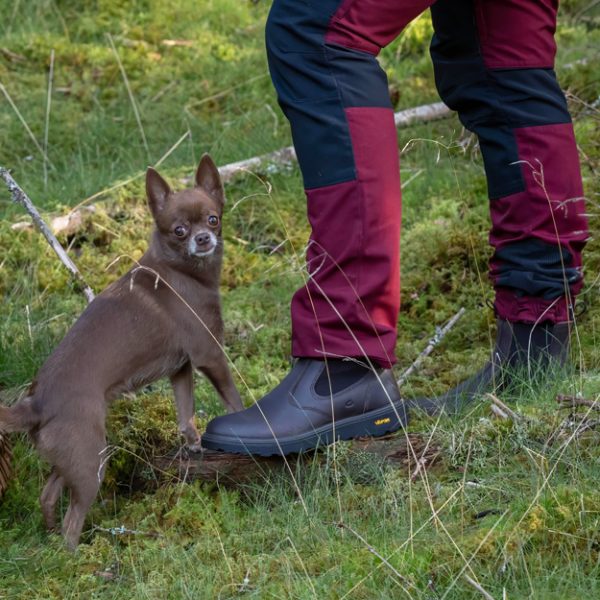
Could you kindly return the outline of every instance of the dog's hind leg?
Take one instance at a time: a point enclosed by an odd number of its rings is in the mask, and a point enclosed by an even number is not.
[[[204,365],[199,368],[208,378],[215,387],[221,398],[229,413],[240,411],[244,408],[241,399],[240,395],[234,383],[225,355],[221,354],[217,360],[209,365]]]
[[[193,373],[191,362],[187,362],[179,371],[170,377],[174,392],[175,397],[179,431],[185,438],[187,447],[193,451],[200,451],[200,435],[196,428],[194,421]]]
[[[54,467],[51,473],[40,497],[41,508],[45,523],[48,530],[52,530],[56,529],[56,506],[64,487],[64,480]]]
[[[73,550],[78,544],[86,516],[97,495],[104,473],[104,465],[101,454],[106,445],[104,431],[99,435],[95,435],[93,426],[90,426],[88,431],[78,439],[79,443],[73,450],[70,464],[58,466],[70,491],[70,505],[63,520],[62,532],[68,547]]]

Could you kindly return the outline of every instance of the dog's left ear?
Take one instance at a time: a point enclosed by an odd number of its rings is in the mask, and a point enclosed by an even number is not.
[[[196,186],[204,190],[215,199],[223,206],[225,202],[224,190],[218,170],[214,162],[208,154],[204,154],[201,159],[195,175],[195,180]]]

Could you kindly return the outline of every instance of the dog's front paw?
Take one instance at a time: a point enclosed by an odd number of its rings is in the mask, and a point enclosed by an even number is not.
[[[198,439],[193,443],[187,443],[186,446],[187,450],[192,453],[197,453],[202,452],[202,448],[200,438],[196,438]]]

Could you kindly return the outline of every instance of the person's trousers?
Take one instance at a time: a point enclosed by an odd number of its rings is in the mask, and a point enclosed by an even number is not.
[[[495,308],[499,317],[513,322],[568,321],[574,297],[582,286],[581,252],[588,234],[577,149],[566,101],[553,73],[557,0],[383,0],[274,0],[267,24],[266,37],[270,72],[282,108],[289,121],[306,191],[311,234],[307,250],[306,284],[296,292],[292,302],[292,355],[306,357],[368,357],[386,368],[393,364],[400,296],[399,253],[401,206],[398,146],[386,77],[375,58],[381,49],[399,35],[408,23],[431,5],[434,34],[431,49],[438,92],[451,109],[456,110],[463,125],[478,135],[487,178],[492,222],[490,241],[494,249],[489,271],[496,290]]]

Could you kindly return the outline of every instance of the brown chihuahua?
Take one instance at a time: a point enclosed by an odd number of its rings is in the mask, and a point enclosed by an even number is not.
[[[194,424],[193,369],[199,369],[210,379],[230,413],[243,408],[221,345],[223,332],[220,304],[219,287],[222,258],[221,219],[225,198],[218,170],[209,156],[204,154],[197,169],[194,188],[173,192],[156,170],[149,168],[145,177],[148,201],[156,226],[149,249],[134,268],[102,292],[85,310],[42,367],[24,398],[11,408],[0,407],[0,431],[28,431],[39,453],[54,467],[39,500],[48,529],[55,529],[57,503],[64,488],[70,491],[70,503],[62,524],[62,532],[70,548],[75,548],[79,541],[85,517],[98,492],[105,465],[102,454],[106,447],[105,425],[108,402],[124,392],[137,389],[164,376],[170,377],[175,396],[179,428],[191,450],[200,450],[200,436]]]

